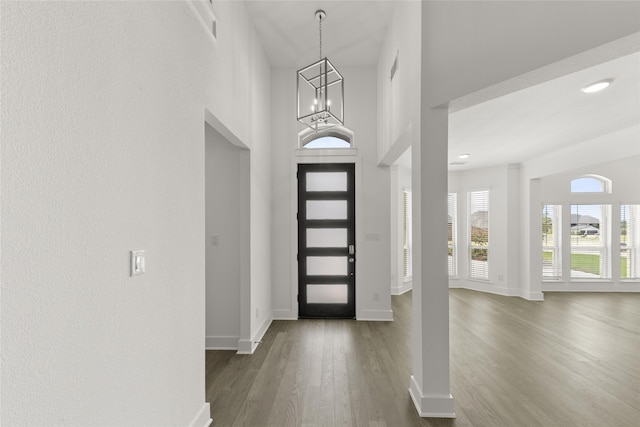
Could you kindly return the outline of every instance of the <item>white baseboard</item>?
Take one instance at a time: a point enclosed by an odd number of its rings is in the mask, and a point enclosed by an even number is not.
[[[504,296],[514,296],[521,297],[523,292],[519,289],[500,287],[495,286],[494,284],[489,282],[460,280],[455,283],[449,282],[449,288],[453,288],[466,289],[488,293]]]
[[[193,420],[189,425],[189,427],[206,427],[210,426],[213,421],[210,416],[210,406],[209,402],[205,402],[200,410]]]
[[[544,296],[543,292],[533,292],[521,291],[520,295],[519,296],[524,299],[532,301],[544,301]]]
[[[357,316],[357,321],[393,321],[393,310],[362,310]]]
[[[401,286],[396,286],[398,285],[391,287],[391,295],[401,295],[411,290],[412,290],[412,281],[407,281],[409,282],[403,282]]]
[[[456,418],[454,410],[454,402],[453,397],[451,394],[439,396],[435,395],[431,396],[424,396],[421,389],[413,375],[412,374],[410,385],[409,392],[418,413],[421,417],[438,418]]]
[[[251,340],[242,340],[240,338],[237,342],[237,354],[253,354],[270,326],[273,320],[273,316],[268,316],[260,327],[253,336]]]
[[[239,337],[237,336],[205,336],[205,350],[237,350]]]
[[[286,309],[274,309],[273,311],[272,309],[273,316],[273,320],[298,320],[298,316],[297,311]]]

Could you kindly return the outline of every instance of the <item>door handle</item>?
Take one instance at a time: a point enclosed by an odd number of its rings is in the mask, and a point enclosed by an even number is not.
[[[349,249],[349,255],[354,255],[355,253],[355,246],[353,245],[349,245],[348,251]]]

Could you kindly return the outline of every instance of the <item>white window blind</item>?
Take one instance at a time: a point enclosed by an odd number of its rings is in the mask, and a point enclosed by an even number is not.
[[[571,206],[571,226],[570,230],[571,242],[571,279],[611,278],[610,251],[611,205],[590,205],[576,204]]]
[[[457,237],[457,193],[449,193],[448,196],[448,273],[451,278],[457,276],[457,251],[456,247]]]
[[[542,205],[542,244],[543,248],[542,259],[542,275],[544,279],[562,279],[561,245],[562,235],[561,229],[562,211],[562,205]]]
[[[403,273],[404,279],[409,280],[412,276],[412,258],[411,229],[412,225],[411,216],[411,194],[410,190],[403,190]]]
[[[640,205],[620,205],[620,279],[636,279],[640,278]]]
[[[489,190],[476,191],[468,192],[468,229],[469,261],[469,277],[474,279],[489,280]]]

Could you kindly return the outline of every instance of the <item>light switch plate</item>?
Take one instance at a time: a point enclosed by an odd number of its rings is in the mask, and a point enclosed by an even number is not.
[[[145,263],[144,250],[134,250],[130,252],[131,255],[130,259],[131,271],[131,276],[141,275],[145,273]]]

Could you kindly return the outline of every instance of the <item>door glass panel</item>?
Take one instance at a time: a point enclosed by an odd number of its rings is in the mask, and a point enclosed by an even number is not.
[[[346,284],[315,284],[311,285],[307,285],[307,303],[324,304],[346,304],[348,295],[347,286]]]
[[[307,247],[313,248],[320,247],[347,247],[347,228],[331,229],[324,229],[307,229]]]
[[[306,174],[306,191],[310,192],[317,191],[347,191],[347,172],[310,172]]]
[[[307,259],[307,275],[347,275],[347,257],[341,256],[309,256]]]
[[[307,219],[347,219],[347,200],[307,200]]]

